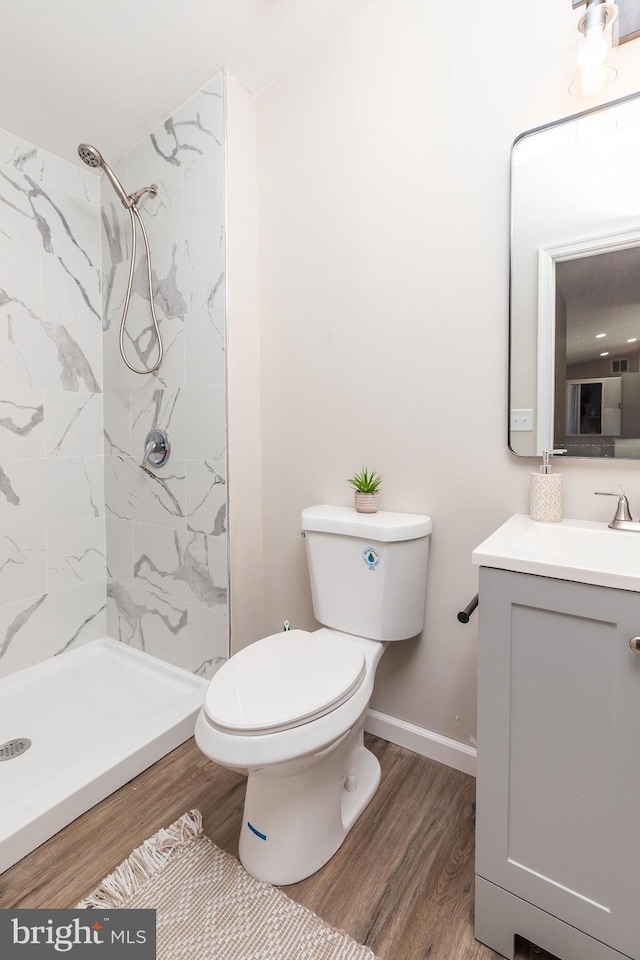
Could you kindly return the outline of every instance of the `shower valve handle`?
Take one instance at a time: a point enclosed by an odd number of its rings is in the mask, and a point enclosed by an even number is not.
[[[141,466],[145,467],[149,464],[155,467],[162,467],[167,461],[170,454],[170,442],[166,431],[159,428],[155,428],[149,432],[146,438],[144,454]]]

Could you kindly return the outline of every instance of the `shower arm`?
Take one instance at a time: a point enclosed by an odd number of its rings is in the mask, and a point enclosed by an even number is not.
[[[146,230],[137,208],[137,200],[146,193],[156,195],[157,189],[155,184],[148,188],[144,188],[131,196],[131,205],[127,207],[130,216],[132,244],[129,273],[119,337],[119,345],[122,358],[127,367],[134,373],[142,375],[155,372],[160,366],[163,358],[163,344],[155,311],[154,304],[150,247]],[[146,252],[147,277],[151,315],[155,330],[158,356],[154,365],[144,369],[139,369],[132,365],[127,357],[124,342],[126,320],[128,313],[135,269],[136,247],[136,218],[141,230]]]
[[[132,205],[136,205],[145,194],[148,194],[154,197],[158,194],[158,186],[154,183],[147,187],[145,187],[129,195],[128,198]],[[130,208],[130,204],[124,204],[129,210]]]

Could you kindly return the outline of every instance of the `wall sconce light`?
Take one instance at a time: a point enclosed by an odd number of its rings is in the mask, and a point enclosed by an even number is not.
[[[569,88],[571,95],[591,97],[599,93],[616,80],[617,72],[614,61],[619,39],[620,11],[617,3],[606,0],[586,0],[586,9],[578,23],[578,29],[580,33],[576,67],[576,75]],[[574,7],[581,4],[573,0]]]
[[[613,63],[618,44],[640,37],[640,0],[576,0],[572,0],[573,9],[586,5],[585,12],[577,25],[581,34],[578,54],[577,75],[570,87],[570,92],[577,96],[592,96],[600,92],[616,79],[617,71]],[[604,54],[604,59],[597,63],[598,57]]]

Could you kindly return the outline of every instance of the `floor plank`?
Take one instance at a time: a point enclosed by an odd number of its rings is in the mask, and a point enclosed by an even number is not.
[[[380,788],[336,855],[321,871],[300,883],[283,888],[290,897],[312,909],[327,922],[370,946],[382,960],[495,960],[497,955],[474,940],[472,907],[475,782],[471,777],[368,735],[367,744],[379,758],[383,773]],[[236,857],[244,796],[245,777],[208,762],[191,739],[74,822],[0,876],[0,907],[70,907],[92,889],[143,840],[193,807],[202,811],[205,832],[219,846]],[[535,957],[524,941],[518,948],[517,958]],[[545,960],[549,955],[537,952],[534,960]]]

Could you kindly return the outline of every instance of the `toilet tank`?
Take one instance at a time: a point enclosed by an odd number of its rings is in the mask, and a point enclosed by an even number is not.
[[[428,516],[381,511],[375,514],[361,514],[348,507],[317,505],[302,512],[302,530],[305,537],[315,618],[323,625],[347,633],[379,641],[403,640],[417,635],[423,629],[429,540],[432,524]]]

